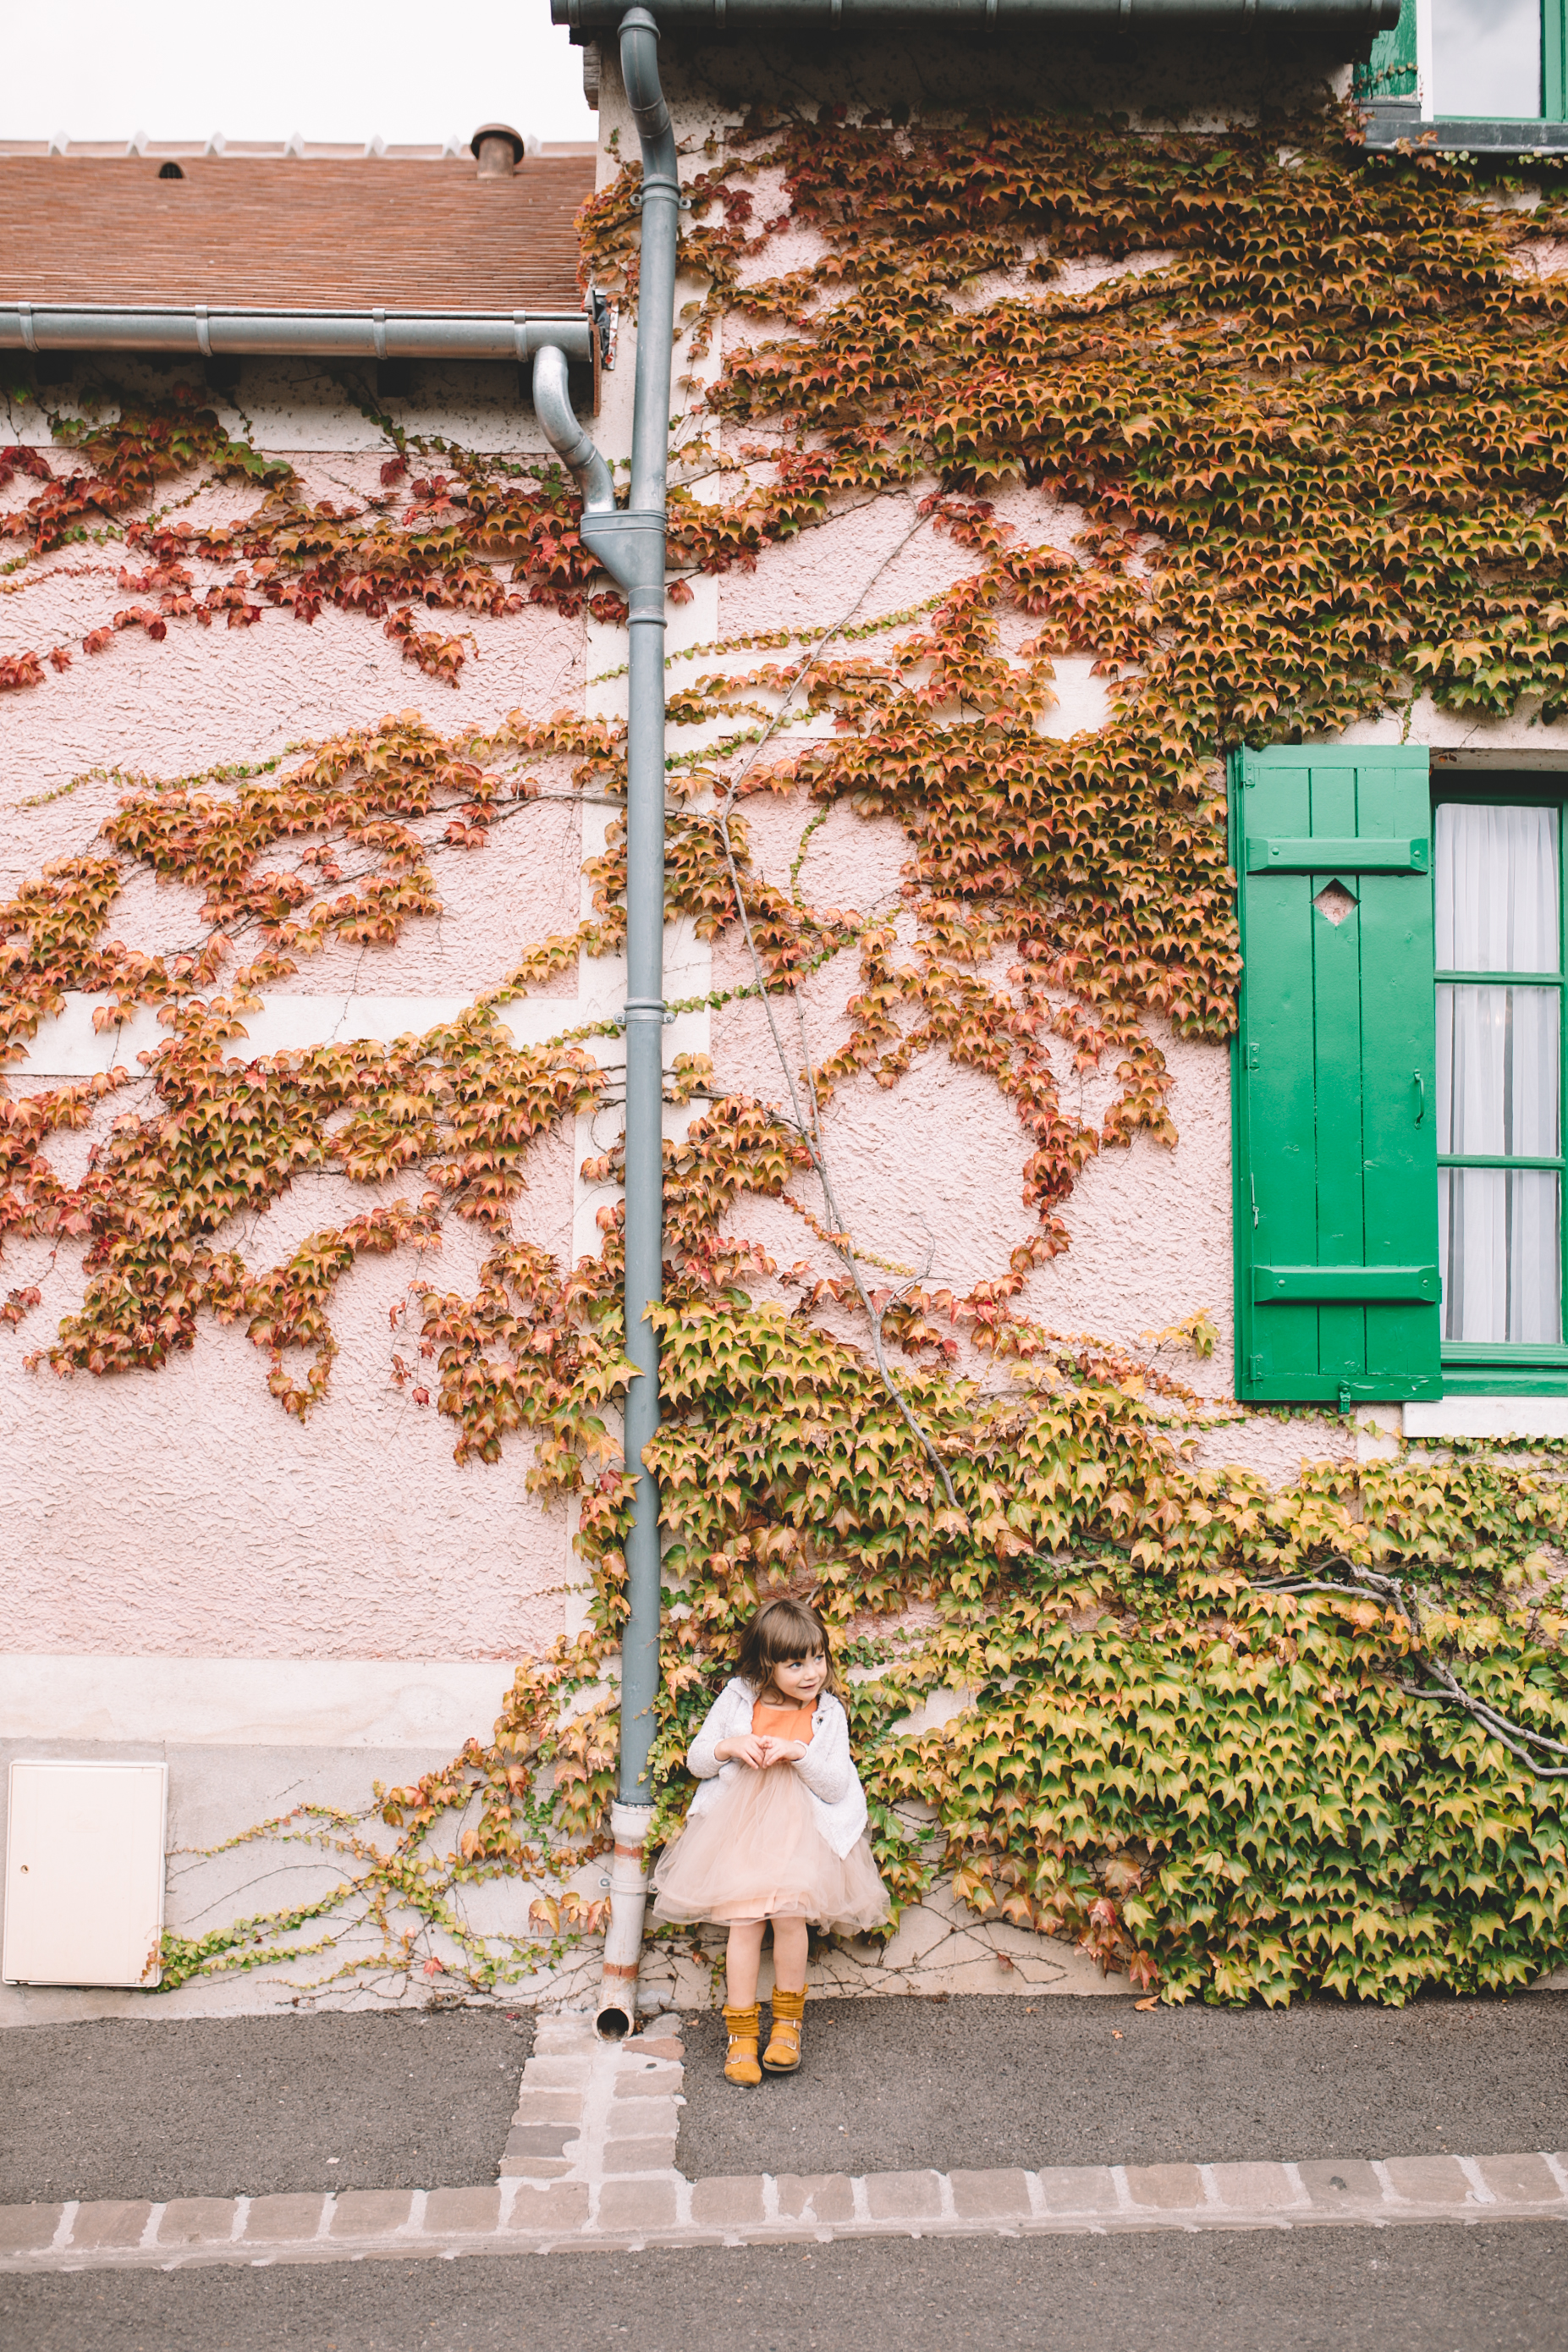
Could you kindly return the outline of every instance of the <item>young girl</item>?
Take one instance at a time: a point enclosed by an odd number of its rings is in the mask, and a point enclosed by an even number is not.
[[[747,2085],[760,2083],[762,2068],[783,2074],[800,2067],[810,1923],[845,1933],[862,1932],[884,1922],[891,1909],[866,1837],[867,1804],[850,1754],[847,1717],[837,1694],[827,1633],[815,1611],[779,1599],[760,1609],[741,1641],[737,1672],[712,1707],[688,1751],[688,1767],[701,1781],[683,1832],[665,1850],[653,1874],[655,1922],[714,1921],[729,1924],[727,1962],[727,2080]],[[757,1984],[765,1927],[773,1924],[775,1976],[769,2042],[758,2064],[759,2021]]]

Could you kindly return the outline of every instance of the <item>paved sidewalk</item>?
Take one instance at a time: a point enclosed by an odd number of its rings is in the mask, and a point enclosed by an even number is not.
[[[42,2025],[0,2035],[0,2206],[35,2199],[97,2200],[256,2195],[283,2191],[435,2187],[447,2180],[493,2180],[533,2036],[533,2017],[489,2008],[427,2011]]]
[[[681,2041],[656,2029],[618,2047],[599,2042],[587,2016],[539,2021],[497,2182],[436,2188],[30,2204],[0,2210],[0,2260],[10,2273],[291,2264],[566,2251],[733,2247],[869,2239],[1266,2231],[1568,2221],[1568,2157],[1550,2151],[1228,2162],[784,2175],[758,2173],[687,2180],[674,2167],[685,2075]]]
[[[1568,1997],[1422,1998],[1397,2011],[1322,1999],[1282,2011],[1215,2009],[1200,2003],[1141,2012],[1126,1991],[1089,2003],[990,1999],[808,2001],[804,2069],[746,2091],[722,2080],[723,2020],[706,2012],[686,2021],[686,2092],[676,2162],[685,2175],[997,2169],[1161,2163],[1196,2156],[1216,2161],[1420,2155],[1560,2145],[1568,2126]]]

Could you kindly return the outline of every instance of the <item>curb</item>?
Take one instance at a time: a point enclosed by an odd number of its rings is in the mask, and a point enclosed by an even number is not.
[[[764,2175],[689,2181],[674,2170],[622,2177],[593,2196],[585,2182],[538,2187],[509,2178],[491,2187],[171,2201],[75,2203],[0,2208],[0,2263],[6,2273],[237,2266],[675,2247],[734,2247],[873,2237],[935,2238],[1364,2227],[1568,2220],[1568,2161],[1557,2155],[1525,2153],[1465,2158],[1445,2156],[1363,2161],[1155,2166],[807,2177]]]

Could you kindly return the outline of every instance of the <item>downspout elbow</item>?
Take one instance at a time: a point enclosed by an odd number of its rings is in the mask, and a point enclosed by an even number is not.
[[[658,71],[659,27],[648,8],[635,5],[621,18],[620,45],[622,81],[640,142],[642,167],[639,312],[636,396],[632,453],[631,510],[658,516],[661,536],[665,509],[670,384],[679,236],[680,187],[675,138]],[[661,548],[658,583],[662,597],[664,578]]]
[[[670,113],[661,88],[658,68],[659,30],[654,17],[645,7],[634,6],[627,11],[620,25],[620,51],[623,84],[642,149],[644,195],[654,182],[665,184],[678,196],[675,146]]]
[[[574,415],[569,394],[566,353],[553,344],[541,347],[534,359],[532,387],[535,410],[549,443],[572,473],[582,494],[584,515],[615,509],[612,478],[609,466]]]

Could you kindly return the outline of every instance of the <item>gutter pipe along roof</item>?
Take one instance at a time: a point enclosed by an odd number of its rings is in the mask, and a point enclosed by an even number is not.
[[[202,357],[308,356],[371,360],[531,360],[543,349],[555,348],[574,362],[593,359],[594,326],[588,313],[476,314],[472,312],[369,310],[310,311],[209,308],[62,307],[18,302],[0,305],[0,351],[172,352]]]

